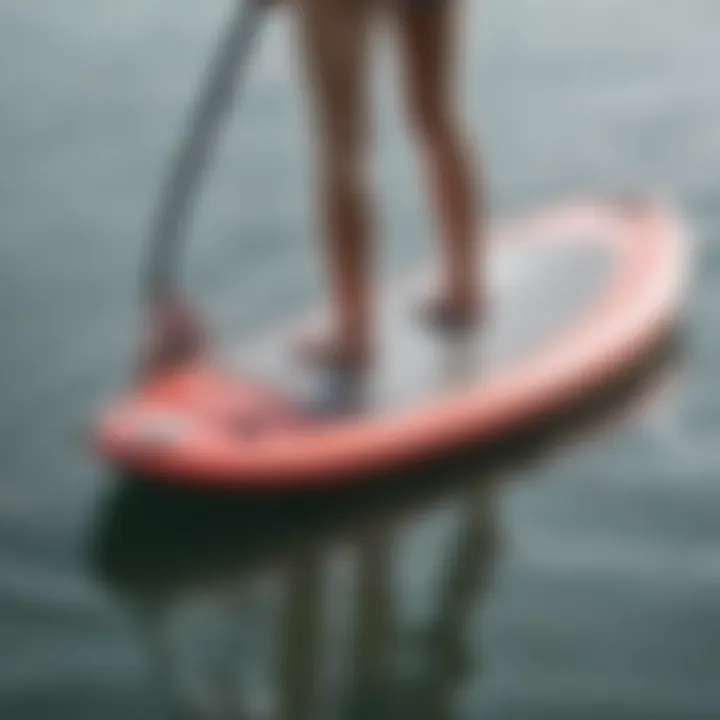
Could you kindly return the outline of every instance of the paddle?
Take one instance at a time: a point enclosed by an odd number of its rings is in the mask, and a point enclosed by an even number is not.
[[[224,119],[233,105],[233,97],[239,83],[238,74],[247,67],[253,41],[266,7],[276,3],[266,0],[239,0],[239,5],[209,66],[202,91],[195,104],[186,133],[171,164],[170,171],[163,187],[152,227],[146,275],[143,286],[147,317],[141,349],[140,372],[143,377],[193,357],[204,348],[207,337],[201,322],[186,302],[178,286],[177,278],[180,255],[191,218],[194,201]]]

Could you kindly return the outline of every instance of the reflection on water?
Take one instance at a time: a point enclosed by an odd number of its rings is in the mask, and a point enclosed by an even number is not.
[[[474,482],[442,499],[447,538],[437,560],[427,559],[413,580],[428,585],[431,606],[421,619],[409,623],[402,606],[414,603],[397,581],[403,541],[417,521],[411,507],[387,511],[379,495],[371,508],[361,508],[362,498],[352,500],[357,527],[334,536],[309,539],[320,525],[337,525],[348,511],[345,499],[301,509],[237,505],[231,517],[210,505],[198,511],[197,502],[186,499],[182,509],[137,488],[122,500],[115,521],[129,526],[115,531],[125,537],[143,522],[138,513],[153,525],[164,518],[153,534],[173,534],[171,552],[152,559],[152,534],[136,550],[143,577],[123,577],[124,589],[146,641],[159,680],[173,705],[202,717],[214,717],[341,718],[450,718],[462,683],[478,668],[469,642],[490,573],[497,539],[494,506],[495,482]],[[265,527],[289,521],[295,525],[290,538],[269,540]],[[424,523],[438,522],[432,511],[421,516]],[[343,624],[328,625],[339,612]],[[250,547],[268,542],[278,547]]]
[[[503,546],[497,499],[506,465],[566,443],[580,432],[636,407],[667,373],[668,347],[593,403],[584,403],[567,417],[485,459],[464,458],[452,472],[421,471],[413,478],[301,495],[273,496],[223,495],[155,486],[140,479],[126,478],[110,502],[96,540],[96,567],[131,610],[151,662],[151,672],[167,703],[181,717],[310,719],[314,718],[442,720],[457,717],[467,685],[482,683],[482,613]]]

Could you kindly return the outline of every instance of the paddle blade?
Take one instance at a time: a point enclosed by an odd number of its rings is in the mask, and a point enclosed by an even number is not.
[[[155,303],[146,321],[141,343],[139,362],[139,374],[141,378],[151,377],[170,368],[185,364],[195,359],[203,353],[208,343],[208,335],[205,327],[198,315],[190,309],[186,303],[177,297],[172,297]]]

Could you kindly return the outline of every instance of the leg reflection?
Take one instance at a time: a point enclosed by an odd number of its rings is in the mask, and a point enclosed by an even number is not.
[[[287,591],[285,612],[280,624],[280,644],[278,683],[279,719],[284,720],[314,720],[320,716],[318,705],[321,699],[321,662],[323,626],[325,563],[323,556],[315,552],[304,553],[288,567],[286,579]]]
[[[493,489],[491,484],[479,484],[464,492],[459,501],[459,525],[449,561],[440,573],[436,605],[431,624],[410,640],[410,647],[403,647],[409,641],[400,634],[393,591],[396,586],[391,559],[399,528],[381,523],[359,541],[359,549],[352,678],[341,717],[350,720],[411,718],[433,720],[445,720],[453,717],[456,698],[464,680],[476,669],[470,657],[469,631],[479,600],[491,576],[491,561],[496,547],[493,508]]]

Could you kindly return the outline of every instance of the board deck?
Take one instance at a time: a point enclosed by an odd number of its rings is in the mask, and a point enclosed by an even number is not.
[[[336,408],[346,413],[387,414],[409,408],[414,404],[459,391],[532,351],[553,335],[583,315],[602,289],[612,268],[612,248],[590,237],[546,247],[536,243],[492,241],[488,250],[489,263],[487,277],[489,303],[486,319],[466,332],[450,335],[431,329],[418,318],[417,307],[429,284],[422,273],[418,278],[402,279],[383,289],[377,303],[377,360],[362,386],[345,387],[359,394],[345,404],[335,396],[343,391],[343,384],[330,372],[301,365],[293,351],[292,338],[314,322],[294,322],[242,342],[232,353],[232,366],[245,377],[274,388],[308,408],[332,413]]]

